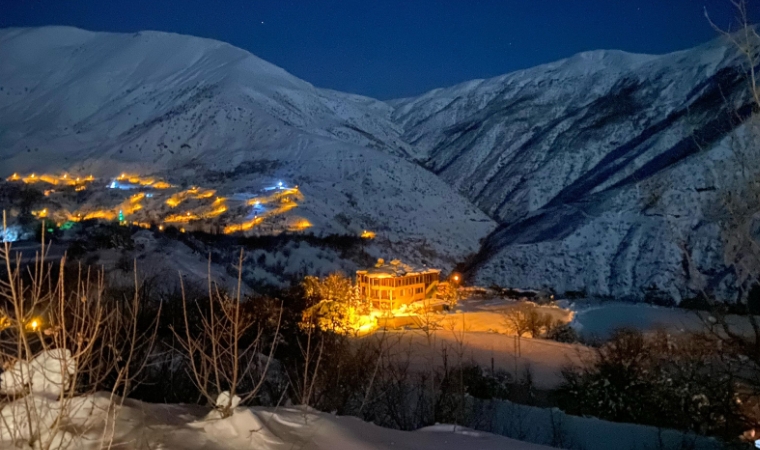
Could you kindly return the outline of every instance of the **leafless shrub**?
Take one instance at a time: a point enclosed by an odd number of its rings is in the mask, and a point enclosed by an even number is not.
[[[0,249],[2,264],[0,280],[0,356],[4,369],[2,389],[10,398],[4,408],[10,408],[11,414],[1,414],[0,439],[23,442],[31,448],[40,449],[75,447],[80,436],[71,433],[75,429],[92,429],[93,424],[80,423],[73,429],[70,425],[82,403],[76,398],[105,388],[109,393],[100,440],[101,447],[110,448],[114,438],[114,421],[125,398],[138,382],[154,343],[160,308],[148,326],[138,326],[141,314],[140,287],[135,264],[133,296],[122,300],[104,297],[105,286],[103,272],[80,267],[72,285],[66,279],[65,256],[58,264],[46,263],[46,243],[43,229],[42,245],[31,265],[24,265],[20,255],[14,255],[10,243],[5,242]],[[55,405],[40,401],[37,394],[43,392],[55,396]]]

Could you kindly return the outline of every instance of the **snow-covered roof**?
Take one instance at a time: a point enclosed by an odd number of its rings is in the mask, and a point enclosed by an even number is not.
[[[425,266],[417,267],[405,264],[398,260],[393,260],[389,263],[385,263],[381,258],[375,266],[375,267],[363,270],[358,270],[357,274],[366,275],[373,278],[385,278],[400,277],[410,275],[417,275],[433,273],[440,273],[440,269],[429,268]]]

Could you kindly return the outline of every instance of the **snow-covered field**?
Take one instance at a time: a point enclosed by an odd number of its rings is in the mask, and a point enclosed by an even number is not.
[[[376,330],[376,336],[386,339],[392,353],[399,359],[408,359],[413,367],[425,370],[433,366],[442,366],[444,356],[449,364],[470,363],[489,368],[510,372],[516,379],[522,378],[529,368],[537,386],[548,389],[556,387],[561,380],[560,371],[567,365],[580,363],[585,356],[590,356],[591,350],[582,345],[566,344],[544,339],[521,338],[518,343],[513,329],[504,317],[509,311],[527,303],[488,295],[484,296],[471,295],[459,301],[454,311],[447,313],[442,312],[425,314],[411,312],[397,315],[393,323],[401,328],[390,331]],[[559,307],[534,305],[539,314],[550,316],[553,322],[572,322],[574,312]]]
[[[581,345],[567,344],[541,339],[521,338],[518,349],[515,337],[502,334],[483,332],[438,330],[431,334],[430,340],[420,331],[388,332],[386,336],[381,333],[374,336],[388,338],[389,353],[399,361],[409,361],[412,368],[427,370],[433,367],[443,367],[445,357],[447,365],[468,364],[476,364],[484,368],[493,368],[511,373],[516,380],[522,379],[529,368],[536,386],[543,389],[554,389],[562,381],[561,370],[568,365],[581,363],[584,358],[592,356],[593,350]]]

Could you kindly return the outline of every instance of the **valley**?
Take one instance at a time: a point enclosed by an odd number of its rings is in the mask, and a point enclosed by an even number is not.
[[[491,78],[472,80],[405,98],[382,100],[315,86],[241,48],[217,40],[159,31],[98,32],[63,26],[0,29],[0,261],[0,341],[0,416],[0,443],[29,448],[83,447],[107,438],[115,445],[226,448],[447,448],[451,445],[520,448],[714,448],[760,436],[758,387],[760,327],[760,162],[758,96],[754,78],[760,45],[744,47],[730,34],[692,48],[655,56],[601,49]],[[45,412],[23,424],[32,409]],[[485,432],[533,443],[517,443]]]

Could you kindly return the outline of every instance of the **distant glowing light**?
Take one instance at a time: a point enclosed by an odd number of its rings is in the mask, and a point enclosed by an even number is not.
[[[16,242],[19,238],[20,228],[16,226],[11,226],[4,229],[0,229],[0,238],[2,238],[2,242]]]
[[[290,227],[294,230],[304,230],[308,228],[312,227],[312,225],[308,220],[304,219],[300,219]]]
[[[38,319],[35,318],[30,321],[27,326],[28,326],[29,329],[33,331],[37,331],[40,327],[41,323]]]

